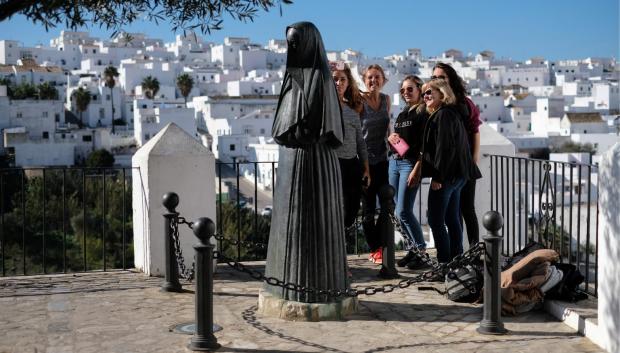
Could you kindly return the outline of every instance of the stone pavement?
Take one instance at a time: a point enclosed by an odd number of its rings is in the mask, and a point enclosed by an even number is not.
[[[498,336],[484,336],[476,332],[482,313],[481,305],[453,303],[434,291],[422,291],[414,287],[372,296],[360,296],[360,311],[344,321],[312,322],[292,322],[256,315],[259,283],[223,264],[218,266],[215,281],[214,304],[214,322],[224,328],[215,334],[222,347],[217,352],[431,352],[439,353],[458,352],[555,352],[559,353],[582,352],[603,352],[600,348],[568,326],[541,311],[527,313],[517,317],[503,318],[509,334]],[[187,284],[185,293],[160,292],[161,278],[146,277],[140,273],[123,271],[43,276],[0,278],[0,353],[27,352],[50,353],[159,352],[163,353],[184,352],[191,336],[172,332],[170,328],[176,324],[194,321],[193,287]],[[370,264],[363,255],[349,257],[355,286],[396,282],[377,280],[378,265]],[[247,263],[258,270],[263,268],[263,262]],[[412,276],[415,272],[402,270],[402,276]]]

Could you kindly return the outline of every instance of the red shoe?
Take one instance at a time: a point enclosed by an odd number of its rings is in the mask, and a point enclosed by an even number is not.
[[[382,264],[382,249],[381,247],[371,254],[372,258],[372,262],[376,264]]]

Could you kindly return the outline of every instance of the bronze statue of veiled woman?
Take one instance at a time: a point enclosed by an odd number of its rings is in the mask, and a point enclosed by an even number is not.
[[[343,122],[338,98],[328,65],[326,54],[319,31],[311,22],[300,22],[287,27],[288,55],[285,75],[272,130],[273,138],[280,146],[274,203],[265,275],[306,287],[344,290],[348,288],[347,269],[344,236],[341,181],[339,164],[334,148],[342,144],[343,134]],[[332,301],[329,297],[315,293],[302,293],[266,284],[265,289],[275,296],[288,300],[310,303]]]

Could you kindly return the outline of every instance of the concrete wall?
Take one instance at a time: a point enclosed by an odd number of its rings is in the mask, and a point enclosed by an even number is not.
[[[620,304],[620,264],[618,260],[620,256],[620,206],[620,143],[616,143],[611,149],[606,152],[601,161],[599,179],[600,194],[599,205],[600,214],[599,225],[599,244],[598,277],[599,288],[598,297],[598,327],[601,338],[599,344],[609,352],[620,352]]]
[[[195,139],[172,122],[135,153],[132,159],[132,167],[140,169],[133,172],[133,196],[134,249],[135,267],[149,275],[162,276],[165,272],[164,231],[164,221],[163,214],[167,212],[162,204],[162,197],[165,193],[173,191],[179,195],[180,201],[177,211],[188,220],[192,221],[200,217],[207,217],[216,222],[215,186],[215,160],[212,153]],[[197,239],[187,226],[180,224],[179,235],[186,266],[191,267],[194,255],[193,244],[197,243]]]

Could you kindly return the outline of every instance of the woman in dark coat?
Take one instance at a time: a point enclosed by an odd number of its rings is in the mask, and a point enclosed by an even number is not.
[[[460,219],[460,194],[462,188],[468,180],[478,178],[480,173],[473,161],[470,152],[468,138],[462,118],[462,113],[457,105],[455,96],[447,82],[441,79],[434,79],[424,85],[424,101],[430,114],[425,129],[423,142],[422,161],[422,175],[432,177],[428,200],[428,222],[433,234],[437,251],[437,258],[440,263],[446,263],[463,252],[463,237]]]
[[[286,33],[288,45],[287,65],[272,131],[273,138],[280,146],[274,204],[265,275],[306,287],[321,289],[348,289],[348,285],[344,236],[341,177],[339,163],[335,150],[343,142],[343,122],[338,98],[319,31],[311,22],[301,22],[289,26]],[[303,302],[325,302],[332,298],[315,293],[302,293],[266,284],[264,288],[275,296],[288,300]]]

